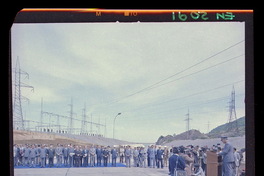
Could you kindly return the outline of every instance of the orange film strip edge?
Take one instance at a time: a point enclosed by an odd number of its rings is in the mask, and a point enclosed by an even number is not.
[[[227,9],[219,10],[198,9],[193,9],[189,10],[181,9],[163,10],[156,10],[148,9],[150,10],[128,9],[100,9],[96,8],[86,9],[78,8],[80,9],[72,8],[67,9],[61,8],[42,9],[40,8],[24,8],[26,9],[22,9],[21,12],[63,12],[85,12],[83,13],[91,12],[95,12],[114,13],[135,12],[140,13],[163,13],[182,12],[189,13],[194,12],[201,11],[199,12],[216,13],[230,12],[235,13],[253,13],[253,10],[232,10]]]

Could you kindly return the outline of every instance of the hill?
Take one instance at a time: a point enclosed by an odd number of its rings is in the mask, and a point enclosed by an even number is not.
[[[198,130],[195,130],[193,129],[179,134],[177,135],[171,136],[173,135],[168,135],[164,137],[165,136],[160,136],[156,143],[158,145],[162,145],[169,142],[176,140],[184,140],[191,139],[189,140],[200,139],[207,139],[208,137],[207,135],[202,133]]]
[[[221,125],[211,130],[207,135],[211,138],[213,138],[221,136],[226,136],[230,137],[241,136],[245,135],[245,116],[240,118],[235,121]],[[237,125],[237,130],[236,128]]]
[[[227,123],[219,126],[213,129],[208,133],[206,134],[202,133],[198,130],[194,130],[194,129],[181,133],[177,135],[173,135],[161,136],[159,137],[156,143],[157,145],[161,145],[172,142],[172,141],[181,140],[190,140],[201,139],[216,138],[220,138],[218,137],[223,136],[234,137],[241,136],[245,135],[245,117],[242,117],[230,123]]]

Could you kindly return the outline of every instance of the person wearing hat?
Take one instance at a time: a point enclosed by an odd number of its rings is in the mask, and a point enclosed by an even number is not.
[[[192,176],[205,176],[205,174],[203,170],[198,163],[195,163],[194,166],[194,174],[193,172]]]
[[[191,155],[186,154],[185,152],[185,148],[184,146],[180,146],[179,149],[179,154],[185,161],[185,167],[186,165],[185,169],[187,176],[190,176],[192,172],[192,168],[193,168],[192,166],[194,162],[194,157]]]
[[[177,172],[181,172],[185,174],[183,175],[186,175],[185,168],[185,160],[180,156],[179,155],[179,151],[177,147],[173,147],[172,151],[173,153],[173,154],[169,159],[169,175],[173,176],[177,176],[175,174],[175,169]]]
[[[223,141],[224,147],[220,153],[217,154],[221,156],[222,156],[223,160],[222,167],[223,176],[233,176],[234,169],[235,163],[234,150],[232,145],[228,142],[228,138],[224,136],[222,137],[221,138],[222,143]]]

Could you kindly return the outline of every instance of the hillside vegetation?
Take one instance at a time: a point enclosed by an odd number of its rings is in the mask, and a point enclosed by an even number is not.
[[[241,117],[235,121],[221,125],[213,129],[208,133],[205,134],[200,132],[199,130],[191,129],[193,130],[186,131],[177,135],[173,135],[161,136],[159,137],[156,143],[158,145],[162,145],[177,140],[188,140],[203,139],[218,138],[221,136],[236,137],[245,135],[245,117]]]

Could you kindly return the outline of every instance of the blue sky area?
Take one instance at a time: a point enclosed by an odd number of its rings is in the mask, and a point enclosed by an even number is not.
[[[106,123],[106,132],[103,128],[93,127],[94,132],[104,134],[108,137],[113,137],[113,121],[115,116],[120,113],[116,120],[115,138],[129,141],[142,142],[155,142],[160,135],[177,134],[186,131],[186,115],[189,108],[190,118],[190,128],[206,133],[211,129],[228,121],[228,107],[233,86],[236,92],[236,110],[238,118],[245,115],[245,24],[241,22],[208,22],[196,23],[175,22],[171,23],[77,23],[13,24],[11,31],[12,57],[12,68],[14,68],[18,57],[20,62],[20,67],[29,74],[29,79],[22,78],[21,81],[34,87],[34,92],[22,87],[22,95],[30,99],[29,103],[22,100],[24,119],[29,120],[40,121],[40,102],[43,97],[43,111],[69,116],[71,97],[73,101],[74,118],[82,120],[82,109],[86,106],[87,120],[104,124]],[[80,121],[74,121],[74,128],[81,128]],[[65,119],[61,119],[61,124],[66,126],[69,122]],[[45,117],[45,123],[49,121],[56,123],[55,120]],[[90,130],[90,125],[86,128]]]

